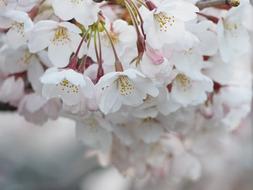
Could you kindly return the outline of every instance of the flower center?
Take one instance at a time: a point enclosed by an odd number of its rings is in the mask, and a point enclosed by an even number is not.
[[[13,25],[12,26],[11,29],[14,30],[19,34],[24,37],[25,33],[24,32],[24,23],[15,22],[11,24]]]
[[[155,118],[149,117],[145,118],[143,120],[144,123],[154,122],[157,122]]]
[[[77,5],[82,3],[84,0],[70,0],[70,2]]]
[[[120,76],[117,80],[118,89],[119,89],[121,95],[125,95],[123,96],[131,94],[133,92],[134,88],[133,84],[131,83],[127,76]]]
[[[185,90],[189,88],[191,85],[191,81],[186,75],[182,74],[178,74],[176,77],[176,79],[175,79],[178,84]]]
[[[26,50],[23,55],[20,59],[20,61],[19,59],[20,63],[25,64],[29,64],[30,62],[30,58],[31,60],[32,54],[27,50]]]
[[[169,30],[169,27],[172,27],[174,25],[175,21],[175,17],[173,16],[169,16],[165,13],[161,12],[157,14],[154,14],[154,17],[158,24],[160,29],[160,31],[165,32]]]
[[[67,79],[63,79],[60,83],[56,85],[56,86],[60,88],[61,91],[68,93],[73,93],[77,94],[79,91],[79,90],[78,86],[77,86],[73,84],[68,80]]]
[[[231,31],[239,29],[238,28],[238,24],[232,23],[224,23],[224,27],[225,29]]]
[[[92,117],[89,118],[85,120],[85,121],[90,128],[90,129],[93,128],[91,129],[96,129],[98,125],[98,123],[96,119]]]
[[[53,41],[52,39],[53,43],[61,43],[63,44],[67,42],[68,40],[69,42],[68,30],[66,28],[62,27],[58,27],[55,31]]]

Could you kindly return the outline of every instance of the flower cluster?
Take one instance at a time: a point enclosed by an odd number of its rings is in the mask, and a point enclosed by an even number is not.
[[[0,101],[17,107],[19,113],[32,123],[43,124],[48,120],[63,116],[75,120],[77,138],[90,148],[89,155],[96,155],[103,164],[111,163],[123,173],[140,176],[165,176],[173,171],[176,177],[196,179],[200,176],[201,166],[190,145],[191,140],[204,132],[206,127],[216,127],[235,130],[250,110],[251,102],[251,73],[249,61],[251,48],[250,37],[253,27],[251,18],[253,9],[248,0],[215,1],[177,0],[111,0],[105,1],[77,0],[0,0]]]

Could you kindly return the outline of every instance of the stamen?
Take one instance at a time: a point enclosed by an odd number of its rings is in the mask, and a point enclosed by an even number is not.
[[[23,55],[19,61],[19,62],[23,64],[23,63],[28,64],[30,63],[30,58],[31,60],[32,54],[27,50],[26,50]]]
[[[224,23],[224,28],[231,31],[239,29],[238,28],[238,24],[232,23]]]
[[[169,16],[165,13],[161,12],[157,14],[154,14],[154,17],[156,21],[157,21],[161,32],[165,32],[169,30],[169,27],[172,27],[174,25],[175,21],[175,17],[173,16]]]
[[[120,94],[124,96],[129,95],[133,92],[134,88],[134,86],[128,78],[127,76],[120,76],[117,80],[117,84]]]
[[[85,1],[83,0],[70,0],[71,3],[78,5],[82,3],[83,2]]]
[[[69,94],[69,93],[73,93],[77,94],[79,91],[79,90],[78,86],[77,86],[73,84],[68,80],[67,79],[63,79],[59,84],[56,84],[56,85],[60,90]]]
[[[16,30],[17,33],[24,37],[25,36],[24,29],[24,23],[15,22],[13,23],[11,28],[14,30]]]
[[[175,77],[177,78],[175,79],[178,84],[182,87],[184,91],[188,89],[191,85],[191,81],[186,75],[182,74],[179,74]]]
[[[58,27],[55,31],[55,32],[52,42],[56,44],[60,44],[58,43],[62,44],[60,45],[64,44],[70,40],[68,34],[68,30],[66,28],[62,27]]]

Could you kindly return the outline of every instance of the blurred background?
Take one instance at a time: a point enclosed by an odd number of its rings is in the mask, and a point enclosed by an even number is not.
[[[139,179],[133,179],[121,176],[114,168],[101,168],[97,163],[95,159],[89,159],[84,157],[85,147],[75,139],[74,122],[65,118],[61,118],[56,121],[47,122],[44,126],[35,126],[27,122],[20,116],[14,112],[6,111],[0,111],[0,190],[98,190],[102,189],[109,190],[153,189],[170,190],[185,190],[253,190],[253,170],[252,125],[251,121],[253,114],[249,115],[240,128],[228,137],[228,142],[225,150],[215,155],[212,154],[204,156],[201,160],[204,166],[202,176],[200,179],[194,182],[188,181],[184,181],[180,183],[172,183],[164,179],[158,181],[145,184]],[[213,144],[219,146],[216,142],[207,142]]]

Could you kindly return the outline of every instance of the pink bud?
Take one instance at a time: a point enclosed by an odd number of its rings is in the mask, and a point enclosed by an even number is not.
[[[161,52],[158,50],[153,49],[151,48],[147,48],[146,54],[152,61],[155,65],[158,65],[163,63],[164,61],[164,57],[162,53],[163,52]]]

